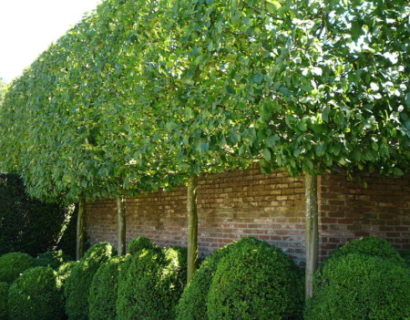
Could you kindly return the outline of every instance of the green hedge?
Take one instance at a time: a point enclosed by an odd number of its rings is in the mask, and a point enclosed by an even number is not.
[[[206,301],[210,285],[218,264],[221,259],[229,253],[231,249],[240,243],[248,241],[254,241],[250,238],[244,238],[238,242],[230,244],[215,251],[203,261],[199,269],[194,273],[193,277],[184,290],[177,306],[176,313],[176,320],[208,320]]]
[[[15,320],[56,320],[63,319],[63,311],[62,294],[60,289],[61,283],[58,281],[56,272],[49,267],[35,267],[24,272],[10,287],[8,300],[9,306],[9,318]]]
[[[316,274],[314,294],[313,298],[309,301],[305,315],[305,320],[332,320],[336,319],[351,320],[402,320],[410,318],[410,278],[408,270],[388,259],[358,254],[349,254],[335,259],[329,259],[324,265],[321,271]]]
[[[303,313],[303,278],[301,272],[292,260],[278,248],[270,246],[265,242],[254,239],[248,239],[238,244],[227,255],[220,260],[210,286],[207,301],[208,316],[209,320],[234,320],[238,319],[267,320],[298,319]]]
[[[405,263],[403,259],[395,248],[387,241],[383,239],[376,237],[366,237],[357,239],[348,242],[341,247],[331,253],[329,259],[332,259],[347,255],[347,254],[354,253],[366,255],[379,257],[384,259],[388,259],[395,263],[402,265]]]
[[[133,255],[137,253],[143,249],[151,249],[156,247],[156,245],[152,243],[150,239],[143,237],[137,237],[130,242],[128,246],[128,252]]]
[[[89,295],[89,320],[116,320],[116,305],[118,286],[118,279],[119,273],[123,271],[122,269],[126,264],[124,263],[127,258],[123,257],[113,257],[99,267],[92,280]]]
[[[0,257],[0,282],[5,282],[12,283],[16,279],[17,279],[22,272],[34,266],[35,266],[35,262],[34,258],[27,254],[19,252],[14,252],[5,254]]]
[[[8,320],[8,298],[9,284],[5,282],[0,282],[0,320]]]
[[[126,270],[120,275],[118,286],[118,296],[116,305],[117,315],[118,319],[125,320],[139,319],[166,320],[174,319],[175,315],[175,306],[182,292],[182,286],[185,281],[186,257],[181,251],[174,248],[162,250],[159,248],[153,248],[149,249],[143,249],[129,259]]]
[[[73,213],[69,209],[58,204],[47,204],[31,198],[27,195],[22,181],[18,176],[11,174],[0,174],[0,255],[12,251],[24,252],[34,256],[52,249],[57,245],[67,218]],[[75,238],[71,238],[70,241],[75,241]]]
[[[91,284],[94,275],[97,271],[101,264],[109,260],[112,255],[113,251],[111,244],[107,243],[99,243],[94,245],[87,251],[82,259],[72,267],[71,274],[65,281],[64,286],[65,306],[65,310],[69,320],[88,320],[88,297]]]

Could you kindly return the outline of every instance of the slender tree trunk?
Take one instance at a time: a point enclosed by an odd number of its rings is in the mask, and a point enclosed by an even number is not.
[[[313,276],[318,264],[318,251],[319,247],[318,243],[319,239],[318,232],[318,212],[317,189],[317,176],[305,174],[305,181],[306,215],[306,225],[305,229],[306,233],[306,264],[305,277],[306,275],[305,291],[306,297],[311,297],[313,293]]]
[[[76,258],[77,260],[81,259],[84,253],[85,235],[85,218],[86,210],[85,205],[86,205],[84,197],[80,197],[79,204],[77,220],[76,241]]]
[[[119,257],[120,256],[125,255],[126,251],[126,225],[125,202],[125,198],[121,197],[116,199],[117,205],[117,217],[118,235],[117,233],[118,241],[118,248],[117,248]]]
[[[198,227],[197,204],[197,188],[198,178],[195,176],[191,177],[188,183],[187,194],[187,203],[188,225],[188,232],[187,236],[188,242],[188,252],[187,267],[188,265],[187,274],[187,281],[190,281],[196,269],[197,262],[198,258]]]

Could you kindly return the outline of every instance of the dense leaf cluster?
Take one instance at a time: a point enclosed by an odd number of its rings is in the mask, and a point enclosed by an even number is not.
[[[93,277],[100,266],[111,258],[113,251],[112,245],[102,242],[104,243],[98,243],[94,245],[87,251],[82,259],[78,262],[67,266],[69,274],[66,275],[66,279],[63,286],[65,299],[65,310],[69,320],[88,320],[88,297]],[[64,270],[60,270],[64,273]]]
[[[0,159],[2,168],[21,173],[32,195],[42,198],[53,198],[64,195],[67,200],[76,200],[81,194],[90,198],[119,195],[177,185],[187,176],[245,166],[258,159],[264,169],[283,167],[293,174],[326,172],[341,166],[349,170],[376,170],[385,173],[402,174],[410,168],[409,67],[410,8],[407,0],[379,1],[300,0],[296,1],[250,0],[199,0],[195,1],[155,0],[146,1],[106,0],[91,14],[42,54],[20,78],[13,82],[1,109],[0,147],[7,156]]]
[[[2,255],[0,258],[0,282],[6,282],[10,284],[16,279],[20,276],[20,274],[26,270],[35,266],[35,262],[34,258],[27,254],[18,252],[13,252]]]
[[[114,257],[101,265],[93,277],[90,288],[88,299],[89,312],[88,315],[90,320],[116,320],[116,306],[118,286],[118,281],[119,273],[124,270],[125,265],[124,260],[128,258],[120,257]]]
[[[9,318],[17,320],[59,320],[64,318],[63,298],[61,290],[61,284],[58,279],[56,272],[49,267],[35,267],[24,272],[11,286],[9,290],[8,302]]]
[[[203,261],[200,267],[184,290],[177,307],[177,320],[239,319],[300,319],[303,306],[303,286],[301,273],[292,261],[280,250],[254,238],[244,238],[239,241],[230,244],[216,251]]]
[[[0,320],[8,320],[8,298],[9,284],[5,282],[0,282]]]
[[[391,244],[391,243],[383,239],[376,237],[364,237],[349,241],[341,247],[331,253],[330,257],[327,259],[336,259],[340,257],[345,256],[352,253],[355,253],[363,255],[379,257],[383,259],[390,260],[394,263],[404,266],[405,262],[401,256],[397,251]]]
[[[210,286],[207,299],[208,319],[212,320],[223,319],[251,319],[255,320],[270,319],[301,319],[303,307],[303,286],[302,275],[292,260],[279,249],[271,246],[264,242],[254,239],[253,243],[243,243],[235,248],[219,262]]]
[[[407,319],[410,315],[410,277],[407,269],[391,260],[375,256],[352,253],[327,261],[318,275],[316,281],[319,285],[315,289],[313,298],[308,302],[305,316],[305,320],[329,320],[333,319],[360,320],[372,319],[377,320],[394,320]]]
[[[181,248],[173,248],[163,249],[153,248],[143,249],[136,253],[126,265],[126,268],[120,273],[118,287],[118,293],[116,307],[117,317],[124,320],[133,319],[150,319],[163,320],[175,318],[175,308],[184,286],[186,279],[186,255]]]

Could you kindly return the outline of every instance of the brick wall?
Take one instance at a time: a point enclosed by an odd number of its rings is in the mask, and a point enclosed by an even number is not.
[[[322,259],[335,249],[347,241],[362,236],[377,236],[388,240],[399,250],[410,250],[410,176],[398,178],[388,178],[375,175],[369,175],[349,181],[341,174],[335,175],[322,176],[320,180],[320,227],[321,255]]]
[[[304,187],[301,179],[289,177],[286,173],[278,172],[271,175],[262,175],[257,167],[244,171],[233,171],[222,174],[210,175],[203,178],[199,181],[198,193],[199,241],[200,255],[207,255],[215,249],[244,236],[252,236],[257,237],[282,248],[297,261],[303,261],[304,251]],[[127,218],[127,241],[139,235],[150,238],[160,245],[173,245],[186,246],[186,188],[182,187],[166,192],[156,192],[126,200]],[[101,200],[88,205],[87,216],[88,235],[92,243],[99,241],[109,241],[116,244],[116,232],[115,203],[111,200]]]
[[[232,171],[221,174],[206,176],[200,180],[198,191],[199,243],[201,255],[207,255],[215,249],[244,236],[255,236],[281,248],[299,263],[304,263],[304,190],[303,179],[289,177],[285,172],[279,172],[269,175],[262,175],[257,167],[242,171]],[[389,239],[399,250],[410,249],[410,178],[398,178],[365,177],[368,187],[363,187],[363,182],[349,181],[342,175],[330,175],[319,178],[319,193],[321,257],[325,257],[332,250],[348,240],[360,236],[374,235]],[[139,235],[147,237],[162,246],[177,245],[186,246],[186,189],[181,187],[168,192],[158,192],[142,195],[136,198],[127,199],[127,237],[128,241]],[[116,231],[115,202],[111,200],[101,200],[88,205],[87,222],[88,235],[92,243],[100,241],[109,241],[116,245]]]

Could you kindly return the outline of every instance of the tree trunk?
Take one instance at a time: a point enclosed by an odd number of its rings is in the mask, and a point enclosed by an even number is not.
[[[117,228],[118,245],[117,249],[118,251],[118,255],[120,256],[125,255],[126,251],[126,225],[125,204],[125,198],[121,197],[116,199],[117,205],[117,222],[118,230]]]
[[[76,241],[76,259],[79,260],[81,259],[84,253],[85,235],[85,213],[86,215],[85,201],[84,197],[80,197],[79,204],[77,220]]]
[[[305,210],[306,216],[306,225],[305,229],[306,235],[306,267],[305,274],[306,278],[305,287],[305,291],[306,297],[312,297],[313,291],[313,276],[318,264],[318,250],[319,246],[318,243],[319,239],[318,232],[318,212],[317,189],[317,175],[311,175],[305,174],[305,190],[306,206]]]
[[[197,204],[197,188],[198,178],[195,176],[189,179],[187,191],[187,197],[188,231],[187,237],[188,239],[188,249],[187,256],[188,254],[187,265],[188,266],[187,273],[187,281],[190,281],[196,269],[197,262],[198,258],[198,227]]]

